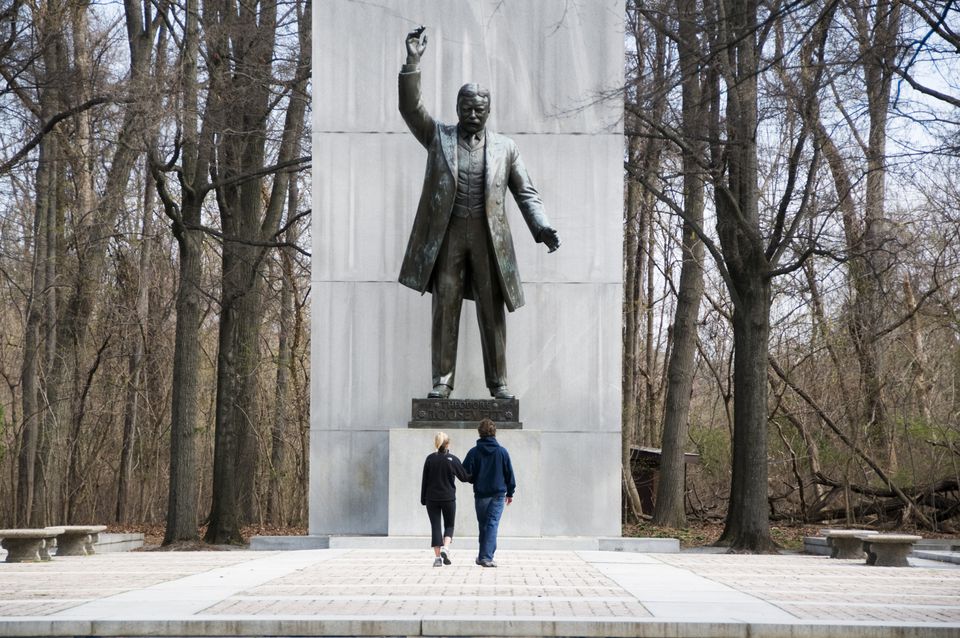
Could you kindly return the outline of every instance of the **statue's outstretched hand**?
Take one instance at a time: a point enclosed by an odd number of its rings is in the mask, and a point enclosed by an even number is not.
[[[427,27],[421,26],[408,33],[406,38],[407,60],[407,64],[415,64],[419,63],[420,57],[426,48],[428,37],[424,34],[421,41],[421,36]]]
[[[548,252],[554,252],[560,247],[561,241],[556,230],[551,227],[544,227],[540,233],[540,239],[548,248]]]

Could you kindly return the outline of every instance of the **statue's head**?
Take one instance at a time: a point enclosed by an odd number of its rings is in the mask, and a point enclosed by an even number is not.
[[[457,100],[457,112],[460,128],[469,133],[475,133],[481,131],[484,127],[490,111],[490,97],[489,92],[486,88],[474,83],[462,85],[458,93]]]

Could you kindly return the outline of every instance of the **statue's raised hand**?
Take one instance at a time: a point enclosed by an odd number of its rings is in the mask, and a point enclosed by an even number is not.
[[[409,33],[406,38],[407,60],[407,64],[418,64],[421,56],[426,48],[428,37],[424,34],[421,41],[421,36],[427,27],[420,26]]]

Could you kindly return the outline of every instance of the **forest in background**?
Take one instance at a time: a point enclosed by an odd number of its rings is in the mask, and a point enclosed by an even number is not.
[[[960,513],[960,318],[958,312],[960,189],[953,178],[960,163],[960,14],[952,2],[917,0],[768,2],[737,0],[626,0],[626,84],[599,99],[623,100],[625,108],[623,446],[625,518],[679,529],[692,520],[725,520],[720,542],[746,551],[770,551],[770,521],[841,523],[951,531]],[[243,524],[302,526],[306,523],[309,425],[310,0],[128,0],[95,4],[82,0],[0,0],[0,477],[0,527],[87,521],[165,525],[165,542],[198,540],[241,543]],[[656,511],[644,512],[629,472],[632,446],[663,448]],[[701,455],[684,481],[683,452]]]
[[[129,0],[99,4],[84,0],[4,1],[0,15],[0,207],[0,288],[3,332],[0,341],[0,504],[0,525],[34,526],[78,521],[166,523],[166,541],[196,540],[201,521],[210,542],[240,542],[240,526],[249,522],[302,523],[306,517],[309,350],[309,132],[311,12],[309,0],[273,2]]]
[[[655,512],[643,512],[629,483],[623,491],[633,519],[652,515],[652,523],[683,528],[688,516],[726,518],[720,543],[752,551],[770,550],[769,520],[953,530],[960,510],[958,460],[960,449],[960,325],[958,321],[958,190],[955,178],[960,160],[960,14],[953,2],[899,1],[734,2],[723,0],[631,1],[627,3],[626,169],[623,444],[664,448]],[[682,452],[701,454],[684,490]]]

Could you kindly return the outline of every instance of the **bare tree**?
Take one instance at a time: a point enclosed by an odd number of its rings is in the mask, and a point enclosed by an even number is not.
[[[281,282],[277,353],[277,368],[275,386],[274,420],[271,429],[270,473],[268,482],[266,516],[267,521],[273,524],[281,524],[283,520],[282,478],[285,474],[286,440],[289,417],[291,413],[290,393],[293,359],[293,345],[292,332],[294,317],[294,290],[293,257],[291,248],[280,248],[280,276]],[[289,194],[287,202],[288,219],[296,216],[299,206],[299,187],[296,180],[291,180],[289,186]],[[296,231],[296,223],[288,224],[285,236],[287,243],[293,244]]]
[[[21,370],[23,429],[19,452],[16,510],[16,524],[37,526],[45,524],[47,514],[35,504],[35,494],[43,494],[44,467],[37,468],[37,458],[41,456],[44,414],[41,401],[40,372],[46,362],[41,350],[41,325],[47,339],[43,340],[48,358],[55,350],[56,300],[54,284],[57,248],[56,236],[59,186],[63,174],[58,162],[60,144],[56,135],[47,135],[40,140],[36,178],[35,213],[33,227],[33,256],[31,286],[27,302],[27,322],[25,332],[23,362]],[[61,7],[53,5],[34,22],[38,30],[41,66],[38,72],[39,104],[26,97],[29,106],[42,122],[50,121],[61,108],[60,85],[62,80],[58,50],[62,48],[62,22],[65,18]]]
[[[0,485],[0,515],[10,526],[116,519],[132,523],[161,521],[170,498],[172,539],[197,539],[197,505],[210,497],[213,441],[218,280],[200,266],[215,257],[224,234],[203,204],[213,203],[210,192],[231,186],[228,180],[210,177],[223,114],[206,108],[210,74],[198,3],[189,7],[159,3],[46,0],[31,4],[16,0],[0,5],[0,289],[3,326],[0,341],[0,472],[13,479]],[[304,305],[309,289],[304,261],[294,257],[287,268],[293,318],[287,342],[290,402],[306,412]],[[304,435],[285,437],[298,471],[280,477],[279,493],[287,497],[293,524],[304,521],[306,492],[302,483]],[[272,81],[270,127],[279,131],[297,61],[280,49]],[[175,231],[167,235],[154,229],[154,187]],[[282,37],[297,42],[295,15],[282,10]],[[156,55],[167,32],[178,51],[175,62]],[[150,179],[145,189],[139,169],[144,151],[151,146]],[[257,393],[273,393],[263,379],[272,366],[260,365]],[[301,163],[263,167],[255,180]],[[280,333],[272,324],[263,341],[272,348]],[[261,401],[252,419],[265,423],[267,401]],[[301,435],[305,418],[297,411],[288,415]],[[188,38],[187,14],[193,13],[196,38]],[[193,41],[193,72],[182,62]],[[275,157],[280,139],[268,140],[269,155]],[[270,235],[261,248],[285,244]],[[129,51],[119,52],[111,44],[126,40]],[[298,230],[289,241],[302,242]],[[172,327],[180,320],[178,340]],[[278,321],[271,312],[263,321]]]
[[[702,167],[707,159],[702,124],[707,114],[707,102],[702,89],[703,77],[699,70],[702,53],[699,39],[701,30],[696,23],[698,12],[695,0],[678,0],[676,4],[677,42],[682,88],[682,113],[681,134],[686,143],[682,151],[683,208],[684,216],[682,243],[683,258],[673,324],[673,344],[668,362],[668,380],[665,403],[660,473],[653,522],[659,525],[681,528],[686,526],[685,497],[685,446],[687,441],[691,391],[693,387],[699,308],[704,289],[703,274],[704,247],[695,229],[703,227],[704,209],[704,187]]]
[[[687,59],[687,69],[705,67],[707,80],[702,86],[706,99],[705,136],[709,147],[708,164],[696,150],[699,140],[662,127],[660,132],[682,149],[689,160],[700,163],[702,170],[708,173],[713,192],[718,242],[713,241],[696,218],[651,184],[646,184],[682,218],[687,229],[695,233],[713,257],[733,307],[730,317],[733,330],[733,413],[732,478],[724,532],[719,542],[735,551],[765,552],[775,549],[769,531],[767,499],[767,369],[773,277],[799,269],[804,259],[817,250],[809,237],[804,248],[794,245],[802,221],[809,213],[809,195],[818,162],[815,148],[812,160],[804,154],[809,138],[805,123],[791,132],[783,188],[774,207],[761,209],[757,132],[761,122],[758,109],[761,54],[771,30],[784,15],[772,6],[762,22],[758,17],[758,5],[750,0],[724,0],[704,3],[702,37],[706,45],[695,66]],[[805,95],[795,109],[809,109],[811,95]],[[830,13],[811,13],[815,21],[829,19]],[[808,168],[805,182],[799,175],[804,165]],[[692,44],[689,35],[679,39],[687,46]],[[659,20],[659,28],[668,29],[667,22]],[[822,76],[822,63],[814,75]],[[822,60],[823,40],[818,43]]]
[[[628,117],[627,146],[627,182],[625,208],[624,247],[625,277],[622,380],[623,396],[622,433],[622,469],[624,492],[633,515],[637,518],[643,513],[639,495],[632,478],[631,446],[652,439],[656,414],[654,320],[653,287],[655,264],[653,254],[654,221],[656,198],[641,186],[644,179],[653,180],[661,169],[663,139],[651,133],[653,127],[633,114],[643,110],[653,122],[663,119],[667,104],[667,94],[658,87],[663,86],[669,65],[666,37],[645,23],[640,2],[627,5],[627,35],[631,43],[628,64],[632,81],[626,88],[625,104]]]
[[[277,34],[277,1],[265,0],[257,4],[257,10],[229,1],[208,3],[207,26],[209,55],[222,61],[209,70],[221,92],[211,92],[222,130],[214,172],[219,180],[215,186],[223,231],[222,270],[213,497],[205,540],[216,543],[242,543],[240,524],[253,518],[258,447],[255,375],[259,362],[260,290],[263,258],[268,247],[276,240],[290,179],[290,168],[300,163],[296,155],[304,125],[310,65],[310,1],[294,4],[297,29],[297,61],[286,89],[287,107],[274,168],[266,169],[267,118],[274,106],[271,84]],[[275,172],[264,206],[262,175]]]
[[[199,0],[187,0],[184,13],[184,30],[179,61],[181,110],[177,113],[181,121],[177,129],[183,137],[174,144],[182,157],[180,167],[175,166],[176,156],[164,164],[154,150],[151,157],[151,171],[166,213],[173,223],[172,229],[179,249],[179,282],[176,300],[176,335],[173,360],[170,439],[169,477],[164,544],[198,540],[196,439],[199,359],[200,355],[199,331],[202,308],[202,216],[203,202],[209,190],[208,174],[212,155],[214,128],[206,111],[201,116],[198,74],[200,36]],[[175,170],[181,189],[179,204],[167,184],[166,170]]]

